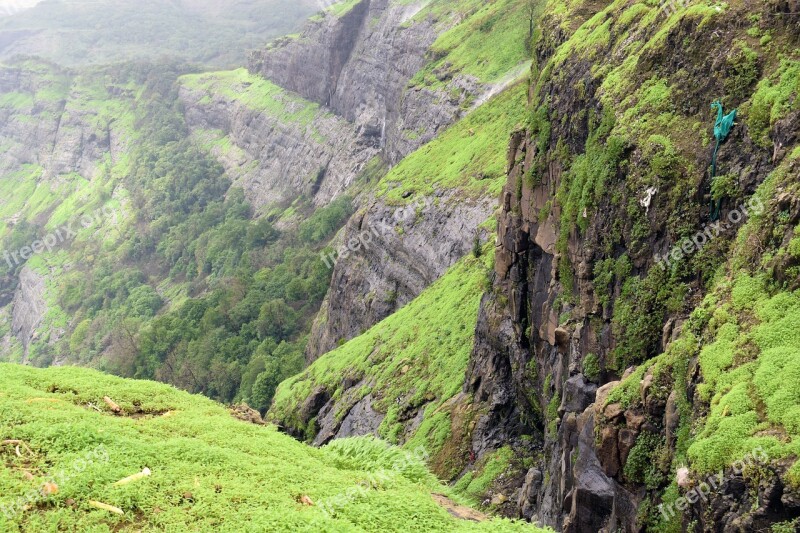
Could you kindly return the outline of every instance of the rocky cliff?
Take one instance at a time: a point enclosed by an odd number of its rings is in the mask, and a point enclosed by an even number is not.
[[[81,205],[100,189],[110,196],[114,190],[107,180],[128,149],[132,128],[131,101],[133,96],[125,81],[100,74],[80,75],[37,60],[22,60],[9,65],[0,66],[0,187],[4,199],[0,206],[0,235],[7,247],[0,265],[0,306],[5,308],[0,324],[0,338],[6,357],[13,353],[27,357],[31,343],[38,339],[56,341],[64,332],[64,324],[49,328],[41,327],[48,311],[45,288],[49,275],[48,268],[30,269],[19,256],[21,248],[27,246],[80,214],[73,206]]]
[[[326,205],[349,187],[379,150],[363,142],[351,123],[260,78],[240,71],[183,77],[179,96],[185,108],[186,121],[199,142],[206,144],[237,185],[243,187],[250,202],[257,208],[291,204],[299,195],[308,198],[316,205]]]
[[[32,62],[0,67],[0,144],[5,147],[0,156],[0,170],[3,174],[17,172],[27,164],[41,167],[44,177],[51,178],[76,172],[89,180],[98,172],[98,164],[106,153],[118,157],[124,146],[124,116],[112,116],[107,107],[99,108],[92,104],[93,91],[98,87],[88,87],[73,75],[50,65]]]
[[[181,92],[189,125],[260,209],[303,194],[317,205],[324,205],[352,185],[374,155],[390,167],[446,131],[453,122],[464,119],[525,74],[527,27],[525,1],[507,0],[490,4],[475,2],[414,3],[380,0],[340,4],[311,20],[299,36],[284,37],[251,55],[249,75],[241,71],[184,77]],[[475,160],[455,170],[461,179],[484,181],[481,192],[462,202],[451,186],[423,192],[411,186],[400,201],[366,193],[360,198],[362,208],[348,225],[338,244],[358,241],[365,231],[374,239],[373,245],[335,261],[332,286],[310,339],[307,354],[310,361],[369,328],[417,295],[471,249],[479,225],[492,214],[494,189],[486,195],[486,186],[500,174],[489,170],[502,155],[495,152],[489,165],[477,151],[490,149],[474,142],[462,152]],[[503,108],[492,127],[492,146],[503,144],[507,129],[522,117]],[[400,204],[418,204],[419,214],[401,233],[391,219]],[[486,114],[458,133],[460,137],[476,137],[476,128],[486,127]],[[436,169],[431,168],[423,178],[436,182]],[[417,180],[427,170],[414,168]],[[504,45],[500,53],[491,42]],[[432,155],[419,154],[418,162]]]
[[[521,479],[514,505],[522,516],[565,531],[633,531],[644,530],[751,531],[779,521],[788,524],[800,514],[793,477],[770,435],[792,431],[772,417],[769,392],[752,384],[746,405],[733,406],[729,391],[738,384],[735,377],[715,389],[716,372],[740,373],[747,364],[767,366],[766,345],[758,342],[724,362],[708,362],[721,322],[699,320],[697,308],[706,297],[722,307],[738,277],[765,275],[771,280],[770,296],[797,288],[797,271],[786,251],[798,221],[797,166],[799,121],[797,63],[776,56],[797,46],[797,21],[785,15],[791,6],[780,2],[661,10],[624,2],[580,3],[563,15],[549,1],[537,43],[529,127],[514,134],[509,151],[510,173],[501,197],[493,289],[482,302],[465,392],[474,395],[483,413],[472,436],[472,448],[478,455],[510,443],[539,460]],[[739,107],[739,121],[720,151],[718,165],[727,176],[710,180],[712,111],[708,106],[720,96],[729,107]],[[727,434],[722,455],[708,442],[725,416],[757,418],[761,427]],[[758,444],[774,451],[768,460],[748,469],[731,469],[731,461],[745,459]],[[707,454],[714,456],[720,485],[702,498],[690,494],[709,474]],[[721,223],[710,218],[709,203],[724,198]],[[772,253],[786,259],[770,263]],[[769,220],[784,212],[778,224]]]
[[[358,0],[327,11],[307,25],[299,36],[279,39],[266,48],[251,54],[249,69],[310,100],[321,104],[353,124],[365,143],[382,150],[384,159],[390,164],[395,164],[412,151],[433,139],[442,129],[462,116],[472,103],[493,90],[494,84],[524,60],[525,24],[510,28],[501,23],[502,30],[510,33],[506,37],[517,41],[511,53],[496,53],[486,62],[499,64],[490,76],[477,75],[447,59],[454,48],[450,42],[435,46],[449,31],[465,32],[482,23],[486,39],[499,32],[490,25],[497,19],[522,15],[523,1],[504,1],[488,7],[480,2],[403,2],[391,0]],[[428,79],[416,78],[425,66],[436,63],[435,75]]]
[[[426,54],[441,30],[430,17],[415,17],[424,6],[424,2],[404,3],[387,0],[363,0],[355,3],[344,13],[326,11],[320,19],[309,24],[298,38],[283,38],[267,48],[251,55],[249,68],[282,86],[327,107],[353,124],[365,143],[386,151],[386,160],[395,163],[414,148],[431,139],[439,128],[452,122],[458,114],[458,102],[437,106],[432,99],[416,107],[416,116],[405,116],[411,110],[402,107],[403,94],[410,80],[426,63]],[[421,130],[416,145],[399,140],[400,128],[412,131]]]

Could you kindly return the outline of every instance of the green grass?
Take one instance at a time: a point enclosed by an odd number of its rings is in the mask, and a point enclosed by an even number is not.
[[[419,458],[371,439],[349,439],[319,450],[304,445],[270,427],[258,426],[234,420],[220,404],[160,384],[119,379],[86,369],[66,368],[42,370],[4,364],[0,368],[0,439],[22,439],[32,450],[17,458],[13,446],[0,446],[4,468],[0,469],[0,505],[6,505],[47,481],[56,481],[58,492],[32,502],[30,510],[8,517],[0,512],[0,528],[4,531],[165,531],[537,531],[531,526],[499,519],[479,524],[455,519],[431,499],[431,491],[449,492],[426,471]],[[113,483],[145,468],[153,475],[117,488]],[[125,416],[113,416],[102,401],[107,394],[123,408]],[[122,516],[93,508],[88,502],[99,501],[122,509]],[[328,515],[320,503],[337,502]],[[316,505],[304,505],[298,500],[307,495]],[[26,480],[25,471],[33,475],[33,480]],[[103,407],[97,413],[90,405]]]
[[[403,405],[424,406],[425,418],[408,444],[414,446],[423,445],[432,456],[439,451],[449,436],[450,418],[440,409],[447,400],[460,393],[471,351],[482,289],[491,257],[488,253],[479,259],[467,256],[412,302],[365,333],[320,358],[301,374],[282,383],[277,391],[269,417],[301,424],[299,410],[303,402],[316,387],[324,386],[334,398],[340,398],[342,375],[362,375],[372,386],[362,394],[372,391],[373,407],[386,415],[379,430],[380,435],[392,441],[403,428],[397,418],[401,407],[395,400],[403,397]]]
[[[348,13],[357,5],[364,0],[343,0],[334,4],[327,9],[326,12],[330,13],[337,17],[341,17]]]
[[[772,79],[764,79],[758,84],[756,92],[753,96],[747,119],[748,126],[753,129],[753,136],[758,143],[765,147],[769,147],[773,144],[769,137],[769,132],[776,122],[786,116],[790,111],[800,109],[800,61],[784,60],[781,67]]]
[[[447,84],[439,79],[444,71],[472,76],[485,83],[495,82],[530,57],[525,46],[528,38],[529,24],[526,10],[527,0],[499,0],[491,3],[480,0],[468,0],[456,3],[450,2],[435,2],[421,11],[418,17],[432,15],[442,17],[448,12],[454,18],[459,15],[458,24],[441,34],[431,47],[431,54],[437,59],[429,63],[409,82],[413,86],[443,87]]]
[[[26,110],[33,106],[34,100],[33,95],[24,93],[10,92],[8,93],[0,94],[0,108],[10,108],[16,110]]]
[[[319,105],[305,100],[287,91],[257,75],[250,74],[246,69],[241,68],[236,70],[187,75],[180,77],[180,83],[190,89],[205,92],[205,100],[223,98],[239,102],[253,110],[267,113],[278,118],[282,121],[311,126],[315,118],[327,113],[321,110]]]
[[[439,189],[459,189],[470,195],[497,195],[505,182],[506,152],[510,132],[523,121],[526,115],[526,84],[519,83],[510,87],[449,128],[437,138],[405,158],[385,176],[377,188],[378,196],[385,196],[392,204],[401,204],[409,201],[402,196],[409,192],[421,195],[428,195]]]

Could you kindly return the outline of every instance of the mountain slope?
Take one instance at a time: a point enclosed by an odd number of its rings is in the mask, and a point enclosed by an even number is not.
[[[432,491],[447,492],[427,471],[419,456],[404,453],[373,440],[349,440],[321,449],[307,447],[271,428],[237,421],[221,406],[162,385],[116,379],[85,369],[38,370],[5,364],[0,367],[0,439],[22,441],[16,455],[16,444],[0,443],[4,466],[0,471],[0,527],[5,531],[39,531],[53,527],[81,530],[150,531],[180,529],[198,531],[466,531],[538,531],[526,525],[497,520],[477,522],[455,518],[431,497]],[[117,487],[114,483],[147,467],[152,475]],[[110,395],[122,411],[116,417],[102,400]],[[92,506],[93,500],[119,508],[121,515]]]

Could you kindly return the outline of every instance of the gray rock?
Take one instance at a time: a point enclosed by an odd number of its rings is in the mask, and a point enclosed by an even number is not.
[[[597,389],[596,385],[587,381],[581,373],[568,379],[564,384],[562,395],[562,401],[558,410],[560,415],[567,412],[581,413],[594,402]]]
[[[29,346],[36,334],[37,329],[41,323],[47,311],[47,307],[44,297],[46,288],[45,283],[45,278],[27,267],[23,267],[19,275],[19,284],[12,305],[12,333],[24,347],[26,357]]]

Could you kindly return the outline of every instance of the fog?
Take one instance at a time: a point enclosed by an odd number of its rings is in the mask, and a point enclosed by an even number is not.
[[[220,68],[239,66],[245,62],[249,50],[262,46],[273,38],[296,31],[307,17],[331,4],[331,0],[236,0],[231,2],[215,0],[0,0],[0,61],[8,61],[19,56],[36,56],[66,66],[115,63],[123,61],[168,57]]]

